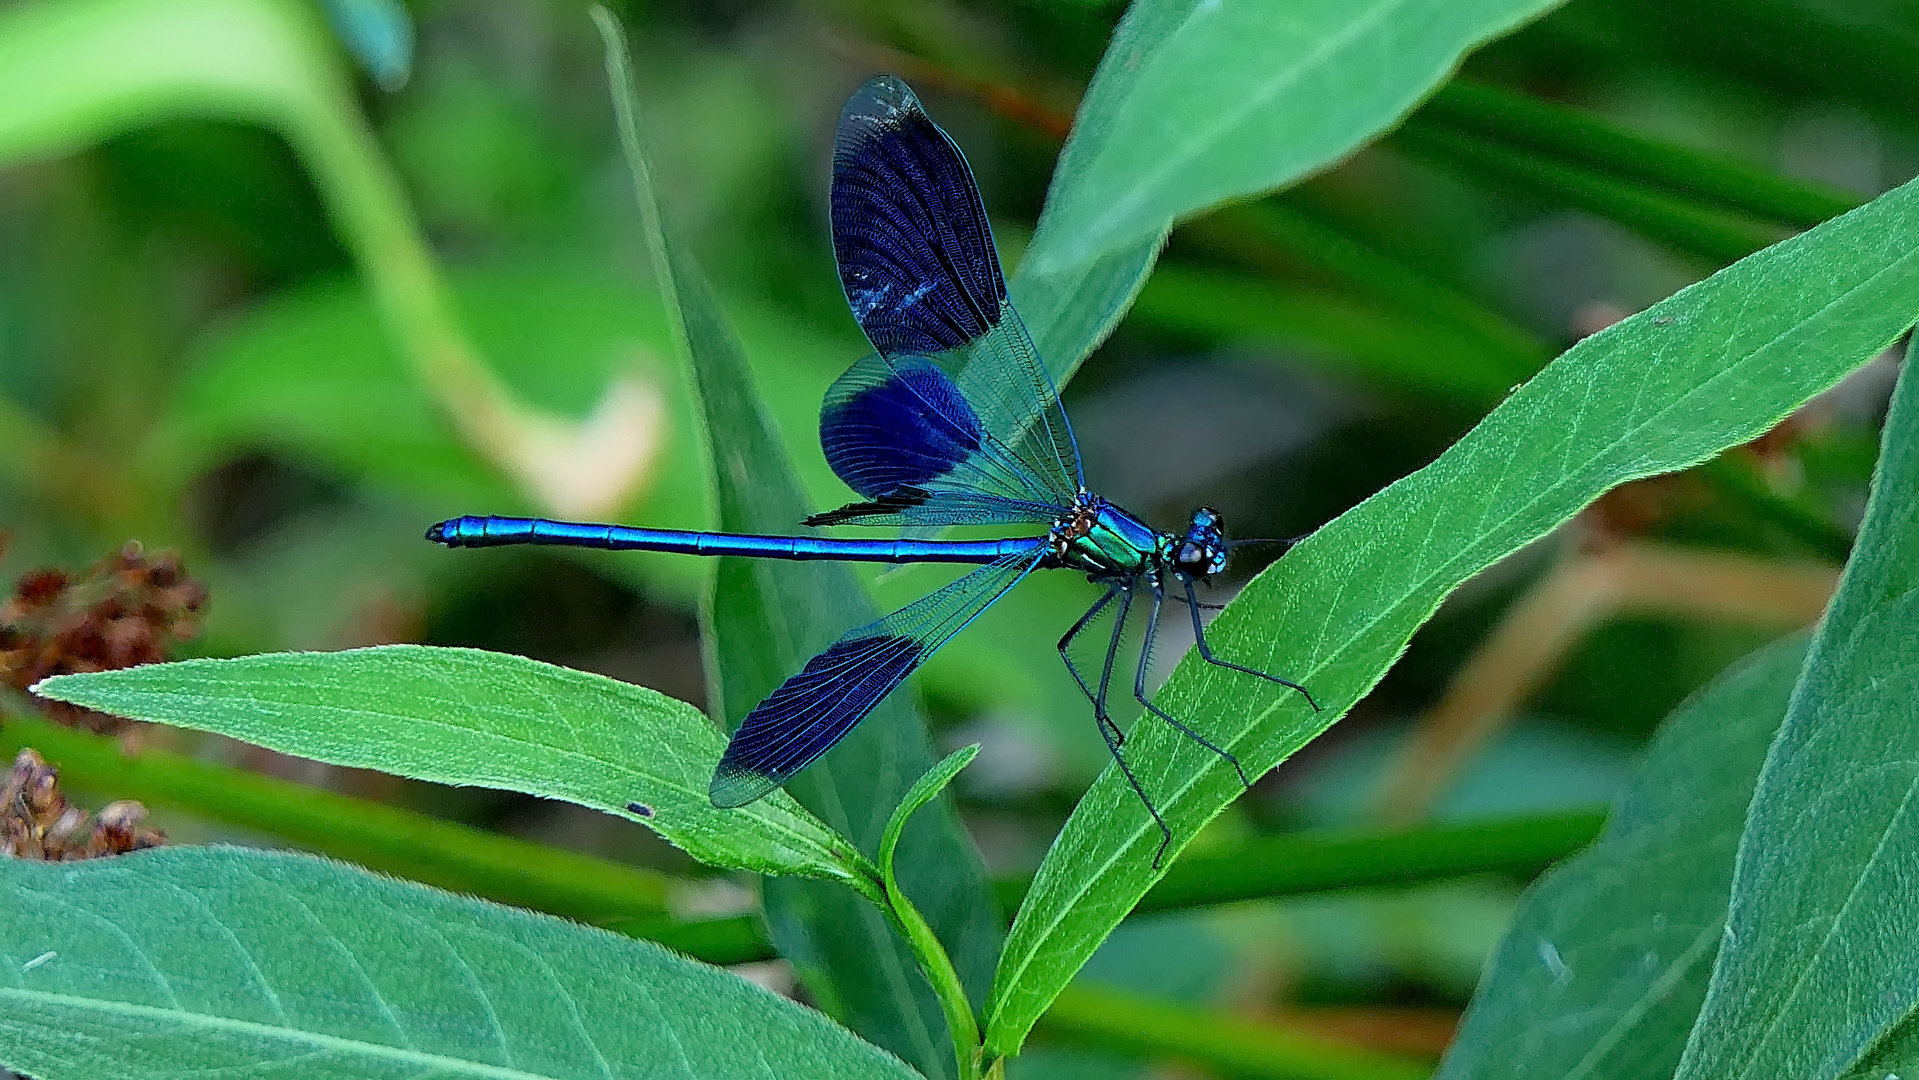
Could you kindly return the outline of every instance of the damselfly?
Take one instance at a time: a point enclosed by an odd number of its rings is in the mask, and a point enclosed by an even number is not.
[[[1207,641],[1195,584],[1225,570],[1232,547],[1218,512],[1201,507],[1179,532],[1161,532],[1085,488],[1075,439],[1055,387],[1008,295],[977,186],[958,146],[928,118],[908,86],[883,75],[868,81],[851,96],[838,123],[831,194],[833,240],[841,281],[853,314],[877,352],[852,365],[828,390],[821,412],[821,445],[831,467],[863,500],[806,519],[807,526],[919,526],[1029,524],[1046,528],[1042,535],[985,540],[898,539],[864,540],[694,532],[491,516],[465,516],[433,525],[427,538],[454,547],[536,544],[790,559],[982,564],[955,582],[836,641],[753,708],[732,737],[711,781],[710,800],[718,807],[739,807],[765,796],[831,748],[930,655],[1031,571],[1057,567],[1082,572],[1106,591],[1060,639],[1059,654],[1093,708],[1095,721],[1117,765],[1163,834],[1155,866],[1172,838],[1164,818],[1120,751],[1125,738],[1108,713],[1108,693],[1128,616],[1139,596],[1150,598],[1131,694],[1149,712],[1225,760],[1249,783],[1237,757],[1152,702],[1146,688],[1148,662],[1167,595],[1186,605],[1203,661],[1288,687],[1320,707],[1298,683],[1217,657]],[[1068,652],[1076,637],[1110,608],[1114,624],[1097,679],[1090,679]]]

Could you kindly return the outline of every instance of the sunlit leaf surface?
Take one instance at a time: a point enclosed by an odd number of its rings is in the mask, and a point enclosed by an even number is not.
[[[703,862],[763,872],[825,876],[863,886],[870,876],[858,854],[790,799],[776,795],[743,812],[715,810],[707,797],[708,781],[725,739],[697,709],[650,689],[509,655],[473,650],[399,645],[331,653],[268,654],[229,660],[197,660],[50,679],[39,685],[40,694],[118,715],[215,732],[292,755],[447,784],[492,787],[561,799],[638,819]],[[628,810],[637,801],[648,813]]]
[[[1721,940],[1735,852],[1752,790],[1805,658],[1806,640],[1794,636],[1742,661],[1666,719],[1595,846],[1546,875],[1529,891],[1491,962],[1440,1072],[1440,1080],[1578,1076],[1594,1080],[1662,1080],[1672,1075],[1698,1008]]]
[[[1854,1067],[1883,1037],[1919,1013],[1919,951],[1913,939],[1919,915],[1919,726],[1914,723],[1919,691],[1919,408],[1919,386],[1909,355],[1888,416],[1873,491],[1855,550],[1810,652],[1780,735],[1757,785],[1739,852],[1725,937],[1702,1010],[1677,1077],[1838,1077]]]
[[[603,1080],[611,1076],[663,1076],[736,1080],[741,1077],[910,1078],[913,1071],[823,1017],[729,973],[628,938],[379,876],[342,864],[291,854],[221,848],[176,848],[68,865],[0,859],[0,956],[0,1063],[43,1080],[153,1080],[190,1075],[296,1076],[313,1080],[380,1080],[427,1076],[495,1080]]]
[[[1909,184],[1842,218],[1761,252],[1580,343],[1511,396],[1434,463],[1384,490],[1325,527],[1256,579],[1220,617],[1209,635],[1223,657],[1301,681],[1327,706],[1315,714],[1297,694],[1280,694],[1235,673],[1209,670],[1189,654],[1161,692],[1160,703],[1236,752],[1251,772],[1265,771],[1323,730],[1376,683],[1448,592],[1487,566],[1536,539],[1617,483],[1692,465],[1758,435],[1894,340],[1919,313],[1919,185]],[[1012,930],[989,1008],[989,1047],[1012,1052],[1051,998],[1153,881],[1158,832],[1116,772],[1110,769],[1081,802],[1045,861]],[[1127,741],[1127,753],[1183,843],[1242,792],[1238,779],[1214,755],[1160,724],[1145,724]]]
[[[1322,0],[1278,5],[1257,0],[1141,0],[1128,10],[1096,72],[1055,170],[1044,214],[1011,290],[1051,369],[1062,381],[1110,331],[1152,265],[1160,244],[1173,224],[1222,201],[1276,188],[1335,161],[1391,124],[1444,79],[1466,50],[1551,6],[1551,0]]]

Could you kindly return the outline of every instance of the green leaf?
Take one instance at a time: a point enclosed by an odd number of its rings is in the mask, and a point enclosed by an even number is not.
[[[57,765],[63,785],[85,792],[110,792],[119,799],[137,799],[160,816],[177,810],[203,821],[221,822],[277,837],[299,847],[436,887],[607,927],[660,919],[675,880],[661,872],[469,825],[383,802],[361,798],[149,745],[130,754],[120,740],[78,730],[30,715],[11,715],[0,709],[0,760],[12,760],[21,749],[32,748]]]
[[[1072,265],[1040,270],[1024,259],[1009,286],[1011,299],[1032,333],[1037,349],[1057,383],[1062,385],[1117,325],[1144,286],[1167,236],[1163,233],[1121,251]]]
[[[706,787],[725,740],[697,709],[649,689],[510,655],[475,650],[399,645],[338,652],[268,654],[229,660],[194,660],[46,679],[34,692],[116,715],[213,732],[297,756],[442,783],[497,788],[565,800],[641,821],[702,862],[759,872],[819,876],[876,892],[876,870],[824,825],[780,793],[743,811],[712,808]]]
[[[642,145],[618,29],[603,11],[595,11],[607,44],[609,75],[656,269],[692,372],[708,434],[720,529],[748,533],[789,533],[812,509],[756,386],[743,349],[694,261],[661,217]],[[764,884],[765,909],[773,938],[825,1010],[935,1078],[951,1075],[954,1063],[939,1000],[918,969],[918,960],[879,908],[831,885],[776,879]],[[876,614],[853,572],[837,563],[722,558],[716,573],[707,634],[712,708],[733,723],[819,649]],[[794,797],[868,851],[877,845],[891,809],[932,760],[923,723],[906,694],[893,694],[827,756],[787,784]],[[917,816],[898,869],[901,884],[918,901],[971,991],[985,989],[1001,934],[981,859],[949,808]]]
[[[1665,1080],[1676,1066],[1719,948],[1739,834],[1765,754],[1783,718],[1808,645],[1801,635],[1770,645],[1733,666],[1676,710],[1661,726],[1596,845],[1552,871],[1530,889],[1490,964],[1439,1073],[1439,1080],[1495,1080],[1528,1076],[1585,1077],[1595,1080]]]
[[[221,1073],[347,1080],[431,1076],[522,1080],[664,1075],[731,1080],[743,1076],[911,1078],[911,1069],[809,1010],[723,971],[681,958],[669,950],[547,917],[436,891],[306,855],[218,848],[176,848],[62,865],[0,858],[0,957],[0,1062],[44,1080],[141,1080]]]
[[[1327,708],[1316,714],[1296,695],[1185,659],[1161,691],[1160,704],[1237,754],[1250,773],[1264,772],[1319,733],[1375,684],[1450,590],[1555,527],[1615,484],[1692,465],[1758,435],[1903,333],[1919,310],[1919,184],[1908,184],[1843,217],[1763,251],[1576,345],[1512,395],[1436,462],[1389,487],[1324,528],[1254,580],[1208,631],[1215,652],[1224,658],[1301,681]],[[1031,1024],[1112,927],[1159,876],[1150,866],[1158,832],[1123,781],[1110,768],[1081,802],[1042,866],[1009,938],[989,1011],[988,1049],[1001,1055],[1016,1050]],[[1242,791],[1230,767],[1163,724],[1147,724],[1130,736],[1125,751],[1182,844]]]
[[[1886,1034],[1919,1013],[1919,956],[1911,942],[1919,918],[1919,826],[1919,727],[1912,722],[1919,695],[1919,462],[1919,382],[1910,351],[1884,425],[1881,454],[1859,539],[1812,646],[1777,741],[1758,782],[1739,849],[1725,938],[1706,999],[1676,1077],[1835,1077],[1844,1074]]]
[[[889,907],[901,933],[908,939],[945,1012],[945,1018],[954,1047],[957,1076],[975,1076],[979,1045],[977,1022],[972,1005],[945,950],[899,882],[896,873],[896,853],[905,826],[914,813],[936,798],[959,772],[977,756],[980,746],[976,743],[955,751],[933,766],[913,784],[888,821],[877,854]]]
[[[890,888],[897,888],[894,873],[895,854],[907,821],[920,809],[939,795],[945,788],[978,754],[981,744],[975,743],[956,750],[927,770],[907,792],[887,822],[878,851],[878,860],[882,873]]]
[[[1249,0],[1137,0],[1120,23],[1083,100],[1054,174],[1041,224],[1021,263],[1011,294],[1060,381],[1103,339],[1138,288],[1172,225],[1220,202],[1283,185],[1335,161],[1386,128],[1441,82],[1468,49],[1551,6],[1551,0],[1385,0],[1359,5],[1332,0],[1275,5]]]

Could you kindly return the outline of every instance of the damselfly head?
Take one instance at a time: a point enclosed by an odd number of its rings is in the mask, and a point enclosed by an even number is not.
[[[1228,559],[1228,544],[1225,538],[1223,518],[1218,511],[1202,506],[1192,513],[1188,528],[1174,550],[1174,565],[1176,570],[1190,577],[1203,578],[1224,572]]]

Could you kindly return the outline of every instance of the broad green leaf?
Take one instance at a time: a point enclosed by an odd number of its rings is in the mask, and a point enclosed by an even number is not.
[[[617,29],[603,12],[595,12],[608,43],[609,71],[655,266],[692,373],[708,435],[720,529],[750,533],[785,533],[812,511],[757,387],[742,347],[690,254],[675,241],[659,210],[642,146]],[[878,908],[831,884],[778,879],[764,883],[765,910],[773,938],[825,1010],[935,1078],[951,1075],[954,1059],[941,1008],[910,950]],[[707,634],[712,708],[731,725],[832,639],[877,615],[857,578],[842,564],[723,558],[716,572]],[[906,694],[894,694],[825,757],[787,785],[793,796],[867,851],[875,850],[892,809],[933,760],[923,723]],[[899,882],[920,907],[974,994],[985,989],[1001,933],[981,860],[949,807],[918,815],[898,859]]]
[[[1439,1074],[1439,1080],[1563,1077],[1596,1080],[1666,1080],[1677,1064],[1719,948],[1738,838],[1755,783],[1805,657],[1806,639],[1795,635],[1743,659],[1666,719],[1594,846],[1546,875],[1529,890],[1489,965]]]
[[[1172,225],[1220,202],[1278,187],[1339,159],[1384,130],[1444,79],[1467,50],[1552,6],[1552,0],[1314,0],[1276,5],[1255,0],[1138,0],[1122,20],[1088,88],[1054,173],[1042,219],[1011,289],[1055,377],[1062,381],[1113,327],[1147,272]]]
[[[1919,1014],[1919,951],[1912,942],[1919,915],[1919,726],[1913,722],[1919,694],[1919,407],[1919,382],[1910,351],[1884,425],[1881,454],[1859,538],[1810,651],[1782,729],[1758,781],[1738,853],[1725,940],[1677,1078],[1836,1077],[1845,1074],[1887,1034]]]
[[[1615,484],[1696,464],[1763,432],[1902,334],[1919,310],[1919,184],[1908,184],[1843,217],[1750,257],[1575,346],[1511,396],[1434,463],[1389,487],[1324,528],[1254,580],[1208,631],[1216,654],[1300,681],[1327,707],[1315,714],[1300,697],[1185,659],[1161,691],[1160,703],[1236,753],[1252,774],[1271,768],[1328,726],[1374,685],[1448,593],[1484,568],[1551,530]],[[989,1049],[1012,1053],[1051,998],[1159,875],[1150,867],[1159,834],[1117,773],[1110,769],[1083,799],[1045,860],[1010,935],[989,1011]],[[1125,748],[1143,784],[1155,795],[1181,846],[1242,791],[1231,769],[1163,724],[1146,724],[1130,737]]]
[[[358,1080],[431,1076],[493,1080],[602,1080],[610,1076],[877,1078],[907,1080],[915,1075],[897,1060],[810,1011],[724,971],[682,958],[666,949],[561,920],[437,891],[310,856],[238,849],[185,847],[66,864],[0,859],[0,1051],[0,1063],[43,1080],[140,1080],[213,1075]]]
[[[641,821],[702,862],[760,872],[827,877],[866,890],[877,885],[874,868],[822,823],[779,793],[743,811],[716,810],[707,797],[707,783],[725,740],[696,708],[646,688],[518,657],[477,650],[398,645],[329,653],[268,654],[229,660],[195,660],[47,679],[34,692],[116,715],[213,732],[297,756],[447,784],[498,788],[569,801]]]

